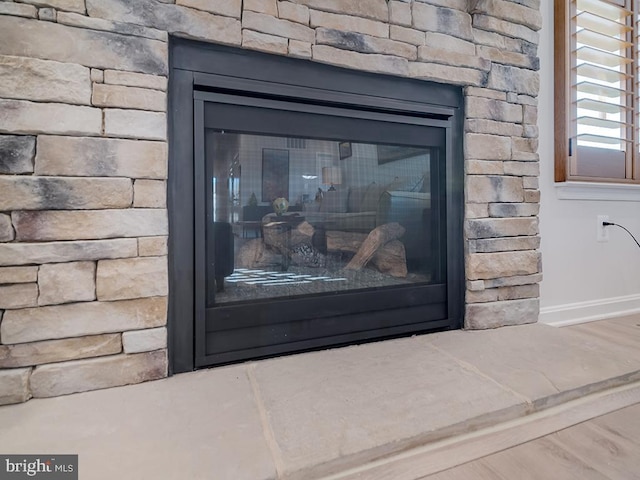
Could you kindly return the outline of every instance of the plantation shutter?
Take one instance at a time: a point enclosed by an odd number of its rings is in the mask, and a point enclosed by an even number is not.
[[[614,179],[631,178],[633,173],[634,143],[635,130],[633,126],[635,112],[635,57],[634,18],[631,0],[571,0],[571,25],[573,33],[570,46],[572,111],[573,115],[570,130],[570,175],[580,177],[596,177]]]

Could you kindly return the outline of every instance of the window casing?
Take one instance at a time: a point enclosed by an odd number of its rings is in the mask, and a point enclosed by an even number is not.
[[[628,183],[640,183],[640,169],[638,163],[638,88],[638,2],[631,0],[555,0],[555,180],[560,182],[571,180]]]

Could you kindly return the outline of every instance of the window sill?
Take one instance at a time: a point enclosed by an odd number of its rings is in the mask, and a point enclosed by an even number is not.
[[[586,200],[609,201],[619,201],[640,202],[640,185],[595,183],[585,182],[566,182],[555,184],[557,198],[561,200]]]

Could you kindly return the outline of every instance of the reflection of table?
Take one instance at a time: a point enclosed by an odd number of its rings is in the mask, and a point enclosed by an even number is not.
[[[247,230],[253,230],[255,233],[255,237],[257,238],[262,236],[262,229],[261,231],[262,224],[262,220],[256,220],[254,221],[241,221],[236,224],[241,225],[243,230],[242,233],[243,238],[246,238]]]
[[[288,270],[291,258],[291,231],[301,223],[304,222],[305,218],[297,214],[282,215],[270,214],[263,218],[262,226],[263,236],[266,245],[277,249],[282,256],[282,271]]]

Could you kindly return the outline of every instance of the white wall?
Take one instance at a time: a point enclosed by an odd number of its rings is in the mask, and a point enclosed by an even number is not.
[[[560,325],[611,317],[640,310],[640,250],[626,232],[616,227],[609,227],[610,240],[606,243],[596,242],[597,215],[608,215],[611,221],[622,224],[640,239],[640,187],[630,192],[626,189],[625,194],[635,195],[637,201],[560,200],[553,176],[553,94],[553,2],[545,0],[540,4],[545,26],[542,31],[539,54],[541,61],[541,85],[539,109],[541,175],[540,179],[541,199],[541,245],[544,277],[541,287],[541,310],[540,321]]]

